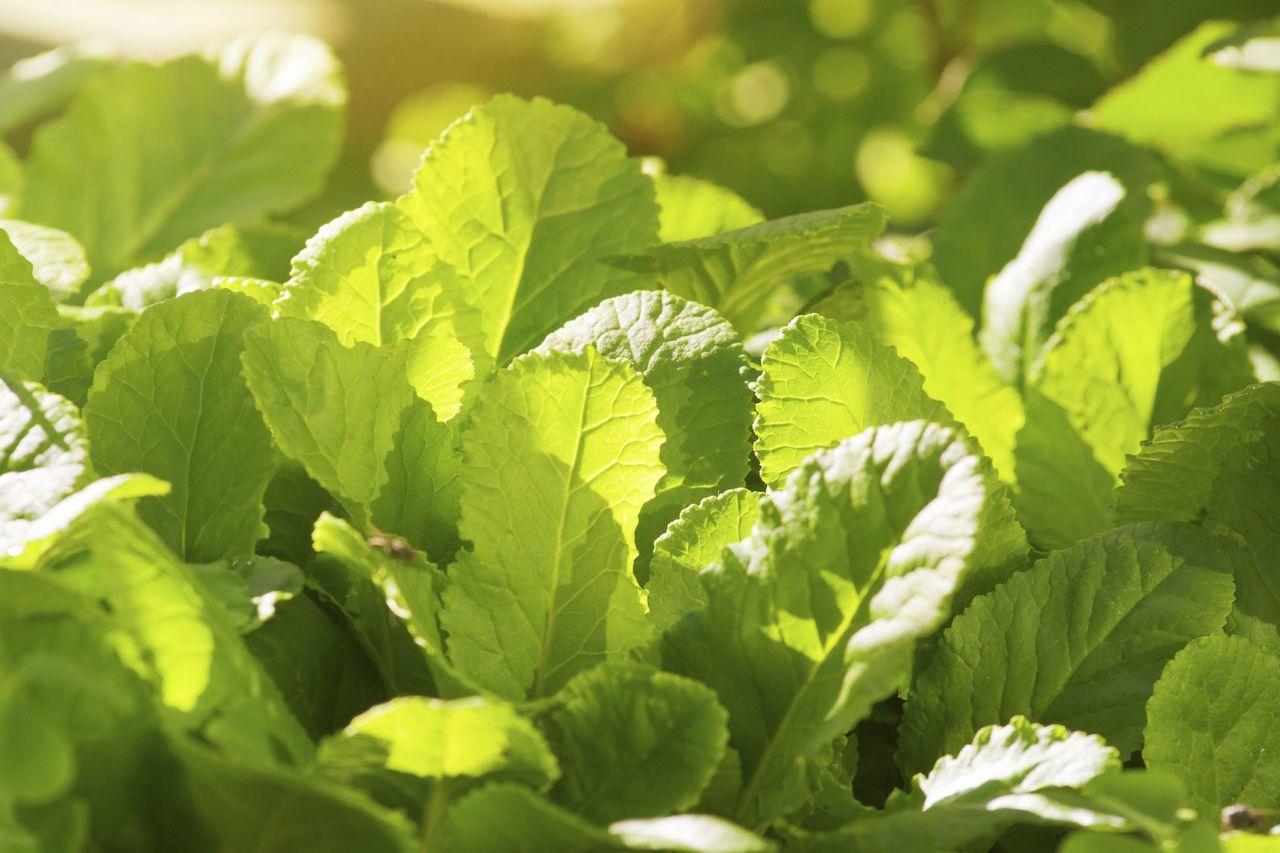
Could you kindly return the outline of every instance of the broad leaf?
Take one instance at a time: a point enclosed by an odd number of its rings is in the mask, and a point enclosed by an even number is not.
[[[756,386],[756,450],[765,484],[780,486],[806,457],[876,425],[918,419],[947,423],[953,422],[945,407],[926,395],[918,369],[859,325],[839,322],[815,315],[804,315],[793,320],[763,354],[761,376]]]
[[[1186,274],[1146,269],[1112,279],[1087,296],[1063,318],[1030,377],[1027,395],[1027,422],[1018,438],[1016,457],[1020,515],[1035,541],[1046,547],[1060,547],[1108,527],[1108,505],[1127,455],[1136,452],[1155,426],[1181,419],[1193,406],[1214,404],[1226,393],[1250,384],[1252,373],[1239,324],[1232,313]]]
[[[666,666],[712,685],[730,714],[731,744],[741,755],[744,779],[732,816],[747,826],[761,826],[798,808],[809,795],[806,763],[867,714],[873,704],[906,684],[917,641],[934,632],[949,615],[952,597],[966,580],[1007,563],[1026,547],[1002,489],[954,431],[935,425],[918,422],[873,428],[807,460],[780,490],[765,498],[750,538],[724,552],[721,566],[703,573],[709,604],[668,631],[662,647]]]
[[[204,562],[252,552],[255,543],[265,536],[262,499],[272,472],[274,455],[270,437],[242,375],[241,362],[246,332],[267,321],[267,311],[252,300],[223,291],[208,291],[171,300],[144,313],[118,343],[97,372],[84,413],[95,470],[104,475],[143,471],[170,482],[172,489],[166,497],[141,501],[139,514],[186,560]]]
[[[719,561],[723,548],[747,539],[759,515],[760,493],[738,488],[712,496],[686,508],[655,542],[647,587],[650,619],[661,632],[675,625],[687,613],[702,609],[708,599],[700,577],[703,569]]]
[[[31,383],[7,381],[0,376],[0,531],[6,531],[12,525],[37,520],[90,479],[88,448],[79,414],[70,402]]]
[[[453,329],[466,342],[502,365],[539,342],[548,333],[603,298],[636,289],[637,277],[601,263],[602,258],[635,250],[657,240],[658,220],[651,182],[603,127],[575,110],[538,99],[527,101],[504,94],[471,111],[428,150],[414,178],[414,188],[397,202],[421,232],[429,235],[436,255],[455,270],[458,278],[448,292],[454,312],[475,312],[474,327]]]
[[[80,294],[80,288],[89,277],[90,271],[83,249],[75,239],[63,231],[18,220],[0,220],[0,230],[4,230],[16,248],[32,265],[34,278],[48,288],[55,302],[74,301]]]
[[[752,395],[745,380],[746,357],[735,330],[715,311],[664,292],[641,291],[605,301],[549,336],[538,350],[579,352],[591,345],[603,356],[627,363],[640,375],[656,399],[659,411],[658,423],[667,437],[660,456],[666,471],[653,498],[642,511],[636,536],[642,554],[648,555],[653,542],[683,508],[707,496],[743,484],[749,470]]]
[[[552,800],[596,823],[606,824],[619,819],[657,817],[694,807],[722,760],[728,738],[727,715],[710,688],[692,680],[629,663],[607,663],[577,676],[555,695],[548,710],[538,720],[561,763],[563,773],[550,795]]]
[[[62,117],[39,128],[32,143],[24,217],[65,230],[81,241],[99,280],[126,268],[136,260],[153,258],[210,228],[231,221],[244,221],[293,207],[316,192],[336,157],[345,96],[336,60],[323,44],[309,37],[274,34],[242,37],[209,58],[185,57],[158,66],[134,62],[89,81]]]
[[[1239,551],[1187,524],[1146,524],[1118,528],[1052,554],[971,603],[948,627],[936,652],[912,686],[901,731],[899,763],[909,773],[928,767],[940,756],[961,748],[980,727],[1020,714],[1036,720],[1100,734],[1126,756],[1140,746],[1144,703],[1163,667],[1187,642],[1220,629],[1231,607],[1234,592],[1231,576]]]
[[[1147,767],[1179,776],[1190,790],[1192,805],[1209,813],[1238,802],[1262,810],[1280,808],[1280,768],[1272,757],[1280,748],[1280,709],[1274,700],[1280,693],[1280,658],[1243,638],[1218,635],[1197,640],[1178,654],[1163,672],[1148,703],[1143,758]]]
[[[646,254],[619,259],[617,265],[649,274],[664,290],[716,309],[745,335],[760,331],[773,298],[797,276],[827,271],[839,260],[867,246],[885,227],[885,214],[877,205],[864,204],[837,209],[800,214],[708,237],[653,246]]]
[[[36,279],[31,265],[20,253],[7,234],[0,234],[0,370],[24,380],[43,381],[46,369],[46,358],[50,349],[50,335],[62,325],[48,288]]]
[[[589,349],[578,355],[558,353],[530,356],[503,370],[482,390],[462,439],[463,460],[460,534],[471,546],[450,569],[443,616],[451,660],[464,673],[498,695],[519,698],[552,694],[579,671],[644,644],[649,632],[640,590],[630,569],[637,554],[634,537],[640,511],[664,473],[659,454],[664,439],[653,394],[634,371]]]
[[[659,207],[659,239],[665,243],[698,239],[756,225],[764,220],[763,214],[731,190],[701,179],[687,176],[658,175],[653,178]]]

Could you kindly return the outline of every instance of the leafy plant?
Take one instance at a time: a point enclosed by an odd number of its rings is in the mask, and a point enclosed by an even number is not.
[[[428,149],[407,194],[340,214],[310,238],[278,218],[316,192],[335,153],[344,92],[328,49],[308,37],[264,36],[160,65],[107,61],[22,96],[68,106],[36,132],[0,236],[0,849],[864,851],[1261,849],[1280,800],[1276,701],[1280,683],[1280,387],[1276,380],[1276,243],[1231,241],[1280,211],[1273,185],[1280,85],[1243,46],[1266,30],[1203,27],[1100,100],[1092,112],[1001,151],[982,164],[931,235],[932,255],[886,233],[885,212],[867,204],[766,221],[732,192],[695,179],[650,175],[603,126],[571,108],[502,95],[468,113]],[[1204,123],[1163,103],[1207,74]],[[1222,159],[1223,137],[1241,138],[1267,168]]]

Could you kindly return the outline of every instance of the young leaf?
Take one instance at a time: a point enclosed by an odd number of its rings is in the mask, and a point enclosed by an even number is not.
[[[1187,646],[1165,668],[1146,707],[1147,717],[1143,758],[1148,767],[1177,775],[1189,787],[1192,805],[1210,814],[1238,802],[1266,811],[1280,807],[1280,768],[1272,757],[1280,748],[1280,710],[1274,700],[1280,693],[1280,659],[1243,637],[1207,636]]]
[[[694,240],[756,225],[764,221],[763,214],[731,190],[698,178],[662,174],[653,177],[659,209],[659,239],[665,243]]]
[[[712,496],[686,508],[655,542],[648,583],[650,618],[658,631],[665,631],[675,625],[687,613],[702,609],[708,600],[700,576],[702,570],[719,561],[723,548],[748,538],[759,514],[761,493],[737,488]]]
[[[305,249],[293,260],[291,279],[286,283],[278,307],[282,316],[316,320],[333,329],[346,347],[360,341],[378,346],[416,337],[425,327],[442,321],[440,313],[447,300],[443,292],[446,285],[459,286],[451,269],[438,259],[426,234],[399,208],[392,204],[371,202],[326,224],[308,241]]]
[[[153,258],[212,227],[291,208],[315,193],[336,157],[345,96],[338,65],[326,46],[311,37],[274,34],[240,37],[209,58],[183,57],[159,66],[133,62],[88,82],[63,116],[40,127],[32,141],[24,217],[67,231],[81,241],[99,280],[129,267],[135,260]]]
[[[121,339],[97,372],[84,413],[95,470],[104,475],[141,471],[170,482],[173,490],[163,498],[143,499],[139,513],[185,560],[207,562],[252,552],[256,542],[265,536],[262,499],[271,475],[274,456],[270,438],[240,370],[246,332],[267,321],[267,310],[251,300],[225,291],[207,291],[174,299],[145,312]]]
[[[1025,420],[1018,392],[997,374],[988,358],[973,339],[974,323],[929,266],[903,266],[879,261],[857,271],[858,281],[844,284],[811,308],[814,312],[841,322],[857,321],[868,326],[878,338],[916,366],[923,378],[923,389],[928,396],[942,403],[980,444],[1004,480],[1013,480],[1015,436]]]
[[[868,203],[843,208],[800,214],[704,238],[656,245],[641,255],[617,259],[616,265],[651,275],[664,290],[715,309],[745,335],[761,331],[760,322],[777,290],[800,275],[825,272],[841,259],[865,246],[883,230],[886,220],[882,208]]]
[[[1155,426],[1181,419],[1193,406],[1215,404],[1224,394],[1250,384],[1252,373],[1240,328],[1229,311],[1183,273],[1147,269],[1112,279],[1092,292],[1063,318],[1031,375],[1027,395],[1027,423],[1019,435],[1016,456],[1020,516],[1035,541],[1046,547],[1060,547],[1108,527],[1108,505],[1127,454],[1136,453]]]
[[[88,463],[89,452],[79,413],[70,402],[33,384],[6,380],[0,375],[0,532],[12,525],[38,519],[91,478]]]
[[[722,760],[728,738],[727,715],[711,689],[694,681],[629,663],[607,663],[577,675],[557,693],[539,722],[560,761],[563,773],[550,795],[552,800],[595,823],[606,824],[619,819],[656,817],[694,807]]]
[[[761,377],[756,386],[756,450],[765,484],[779,487],[806,457],[876,425],[919,418],[949,424],[953,420],[944,406],[926,395],[918,369],[857,324],[836,322],[816,315],[804,315],[793,320],[763,354]]]
[[[545,335],[603,298],[636,289],[636,276],[602,264],[599,259],[632,251],[657,240],[658,221],[651,182],[608,131],[579,112],[539,99],[528,101],[504,94],[473,110],[428,150],[415,177],[414,188],[396,203],[430,239],[437,256],[456,271],[459,280],[448,292],[454,311],[476,311],[475,342],[459,333],[467,344],[502,365],[539,342]]]
[[[733,328],[714,311],[663,291],[640,291],[604,301],[548,337],[537,350],[579,352],[591,345],[602,355],[631,365],[655,396],[659,411],[658,423],[667,437],[660,457],[666,473],[641,514],[636,536],[642,555],[648,555],[654,540],[685,507],[707,496],[742,484],[748,474],[752,396],[745,380],[746,355]]]
[[[924,769],[940,756],[961,748],[980,727],[1017,715],[1101,734],[1125,756],[1139,748],[1144,717],[1142,705],[1165,664],[1189,641],[1221,629],[1234,599],[1231,573],[1240,552],[1197,528],[1178,524],[1146,524],[1117,528],[1054,553],[973,602],[949,625],[935,654],[913,683],[901,730],[899,763],[908,773]]]
[[[663,660],[669,669],[698,678],[714,688],[730,714],[731,743],[741,755],[745,781],[732,815],[746,826],[761,826],[798,808],[809,795],[805,763],[868,713],[872,705],[906,683],[916,642],[934,632],[949,615],[952,595],[972,575],[1006,562],[1026,546],[1003,491],[954,430],[917,422],[873,428],[807,460],[780,490],[765,498],[750,538],[724,552],[721,565],[703,574],[709,604],[671,628],[663,640]]]
[[[630,570],[637,553],[634,536],[639,513],[664,473],[659,457],[663,439],[655,398],[634,371],[589,349],[578,355],[557,353],[529,356],[504,369],[482,390],[462,439],[461,538],[473,544],[450,569],[442,616],[451,660],[465,674],[498,695],[519,698],[550,695],[581,670],[642,645],[649,635],[641,592]]]

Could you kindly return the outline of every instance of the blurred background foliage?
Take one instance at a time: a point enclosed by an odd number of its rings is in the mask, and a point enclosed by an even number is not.
[[[6,64],[57,45],[63,51],[27,72],[70,92],[109,55],[155,59],[187,53],[249,29],[284,29],[315,33],[331,42],[346,65],[351,92],[345,156],[326,197],[311,205],[310,225],[370,198],[402,192],[425,146],[468,107],[499,91],[544,96],[580,107],[602,120],[637,154],[658,157],[669,171],[700,176],[730,187],[771,217],[871,199],[884,204],[898,230],[929,228],[947,199],[983,159],[1066,123],[1206,19],[1248,21],[1276,13],[1276,0],[553,0],[58,0],[53,4],[0,0],[0,60]],[[0,125],[23,151],[24,99],[9,98],[0,112]],[[1258,140],[1250,136],[1229,152],[1232,157]],[[24,75],[21,64],[0,87]]]

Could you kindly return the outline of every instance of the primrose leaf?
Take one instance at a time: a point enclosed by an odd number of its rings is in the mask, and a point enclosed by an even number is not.
[[[661,291],[641,291],[608,299],[555,332],[538,348],[539,352],[561,350],[579,353],[589,345],[602,355],[631,365],[658,401],[658,423],[667,437],[660,458],[667,471],[641,515],[636,536],[642,554],[647,555],[654,540],[685,507],[707,496],[742,484],[748,473],[752,395],[744,377],[746,357],[735,330],[714,311]]]
[[[730,715],[731,744],[741,755],[744,783],[731,816],[748,827],[761,826],[798,808],[810,794],[806,763],[865,716],[873,704],[907,683],[916,642],[933,633],[950,614],[951,599],[964,582],[1018,556],[1026,546],[1001,486],[953,429],[916,422],[872,428],[808,459],[780,489],[766,496],[750,537],[725,550],[720,565],[702,573],[709,603],[668,630],[661,649],[666,667],[713,686]]]
[[[880,341],[893,347],[899,355],[913,363],[922,375],[925,394],[943,404],[979,443],[1003,479],[1013,480],[1015,438],[1025,419],[1018,391],[1000,377],[973,338],[973,320],[958,304],[952,292],[939,282],[935,271],[927,266],[906,266],[881,262],[859,271],[857,281],[844,284],[812,307],[814,312],[842,322],[856,321],[869,327]]]
[[[455,312],[475,311],[474,341],[456,328],[452,330],[474,349],[503,365],[536,344],[551,331],[602,299],[636,289],[636,275],[601,264],[601,258],[632,251],[657,240],[658,222],[651,181],[605,128],[577,111],[539,99],[528,101],[504,94],[472,110],[428,150],[414,178],[414,188],[396,203],[421,231],[429,235],[436,255],[457,272],[448,294]]]
[[[90,271],[83,249],[77,241],[64,231],[18,220],[0,220],[0,229],[6,232],[15,247],[32,265],[34,278],[49,289],[53,301],[60,303],[75,299],[79,294],[81,286],[89,279]]]
[[[664,290],[715,309],[745,335],[761,331],[761,321],[777,291],[800,275],[825,272],[838,261],[868,245],[885,228],[884,210],[870,203],[800,214],[702,238],[655,245],[642,254],[618,259],[615,264],[650,275]]]
[[[11,525],[38,520],[61,501],[90,479],[88,447],[79,413],[69,401],[34,384],[6,380],[0,375],[0,531],[7,532]],[[8,538],[0,533],[0,541]]]
[[[503,370],[481,391],[462,436],[461,538],[473,544],[450,569],[442,621],[452,662],[466,675],[496,694],[517,699],[552,694],[577,672],[642,645],[650,635],[641,592],[630,569],[637,554],[634,537],[639,514],[665,472],[659,459],[663,439],[655,397],[631,368],[588,349],[580,354],[530,355]]]
[[[1126,219],[1141,224],[1152,207],[1146,189],[1160,177],[1161,166],[1151,153],[1120,138],[1088,129],[1070,125],[1039,136],[1025,145],[990,157],[967,181],[942,211],[934,237],[932,259],[945,283],[954,290],[959,301],[970,315],[980,317],[987,281],[1016,257],[1046,205],[1066,184],[1087,171],[1110,173],[1126,190],[1120,206],[1127,209]]]
[[[647,586],[651,621],[662,632],[677,624],[686,613],[702,609],[708,600],[700,578],[701,571],[719,560],[722,549],[747,538],[758,518],[761,494],[744,488],[737,488],[707,498],[686,508],[655,542]]]
[[[922,377],[914,366],[859,325],[834,321],[817,315],[803,315],[792,321],[766,350],[762,360],[762,373],[756,387],[756,452],[761,464],[761,476],[766,484],[777,487],[815,451],[828,448],[873,426],[916,418],[950,424],[953,420],[945,407],[925,394]]]
[[[1016,458],[1020,516],[1035,541],[1047,547],[1060,547],[1108,527],[1109,503],[1128,454],[1136,453],[1155,426],[1179,420],[1194,406],[1216,403],[1224,394],[1251,384],[1252,372],[1238,320],[1210,292],[1195,285],[1187,274],[1145,269],[1107,281],[1075,306],[1061,321],[1031,375],[1026,397],[1027,421],[1017,440]]]
[[[448,303],[443,291],[446,285],[459,286],[450,268],[439,261],[428,238],[401,209],[392,204],[371,202],[324,225],[293,261],[291,277],[278,304],[281,315],[316,320],[333,329],[346,347],[360,341],[378,346],[412,338],[435,321]]]
[[[222,290],[189,294],[149,309],[122,337],[98,371],[84,413],[95,470],[104,475],[143,471],[170,482],[173,490],[163,498],[143,499],[138,513],[185,559],[203,563],[253,551],[254,544],[265,535],[262,499],[272,472],[274,455],[269,434],[258,413],[240,370],[246,332],[267,321],[267,312],[260,304]]]
[[[731,190],[708,181],[688,176],[672,176],[663,174],[653,177],[659,209],[659,239],[665,243],[694,240],[756,225],[764,221],[763,214]]]
[[[1056,552],[975,600],[945,631],[938,649],[913,684],[901,730],[899,763],[907,772],[923,769],[939,757],[962,747],[980,727],[1018,715],[1100,734],[1127,756],[1140,746],[1144,703],[1163,667],[1190,640],[1220,630],[1231,608],[1233,596],[1232,569],[1242,555],[1228,544],[1189,525],[1156,523],[1120,527]]]
[[[1143,266],[1147,256],[1141,221],[1132,217],[1132,211],[1123,205],[1126,188],[1107,172],[1085,172],[1064,185],[1045,205],[1017,255],[987,283],[983,307],[984,324],[980,339],[993,364],[1004,379],[1019,384],[1032,368],[1056,323],[1080,298],[1109,277]]]
[[[1244,637],[1208,636],[1188,645],[1165,668],[1146,707],[1147,714],[1143,759],[1148,767],[1178,776],[1189,788],[1192,805],[1209,813],[1238,802],[1263,811],[1280,807],[1280,769],[1272,757],[1280,748],[1280,710],[1273,699],[1280,693],[1280,659]]]
[[[557,693],[539,722],[561,763],[563,774],[550,794],[552,800],[594,822],[604,824],[623,818],[659,817],[694,806],[723,759],[728,738],[727,715],[710,688],[698,682],[631,663],[607,663],[577,675]]]
[[[35,278],[31,264],[20,253],[8,234],[0,234],[0,370],[29,381],[43,381],[46,369],[46,358],[50,350],[50,335],[63,325],[56,309],[49,289]]]
[[[405,375],[403,362],[370,345],[360,342],[349,348],[342,345],[333,331],[315,322],[286,318],[262,324],[244,336],[244,377],[281,452],[301,463],[320,486],[356,505],[370,505],[389,476],[382,464],[392,451],[402,427],[402,415],[413,403],[414,393]]]
[[[336,158],[345,96],[337,61],[324,44],[310,37],[272,34],[237,38],[214,56],[178,58],[162,65],[128,63],[87,83],[63,116],[40,127],[32,141],[24,217],[68,232],[82,242],[96,276],[104,279],[142,259],[154,258],[212,227],[290,209],[315,193]]]
[[[956,755],[942,757],[927,774],[916,775],[907,791],[892,794],[884,812],[873,814],[834,831],[803,838],[797,848],[807,853],[852,849],[860,851],[951,850],[988,845],[1005,829],[1015,823],[1128,828],[1122,818],[1060,796],[1065,789],[1079,789],[1101,777],[1117,773],[1121,765],[1117,752],[1095,735],[1070,731],[1061,726],[1042,726],[1016,715],[1008,724],[983,727]]]

